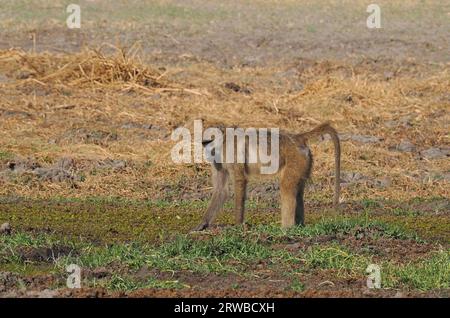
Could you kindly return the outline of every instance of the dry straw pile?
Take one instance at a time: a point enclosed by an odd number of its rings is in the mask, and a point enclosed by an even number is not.
[[[140,47],[134,44],[130,49],[120,48],[110,45],[105,45],[96,49],[86,48],[77,54],[56,54],[47,52],[39,53],[31,53],[16,49],[0,51],[0,71],[9,77],[19,80],[13,85],[22,85],[27,82],[33,82],[43,85],[69,86],[75,88],[108,87],[125,91],[139,91],[153,94],[158,92],[177,91],[184,91],[196,94],[196,91],[181,87],[169,82],[164,78],[165,74],[142,63],[139,57]],[[113,54],[104,54],[105,47],[114,50]]]

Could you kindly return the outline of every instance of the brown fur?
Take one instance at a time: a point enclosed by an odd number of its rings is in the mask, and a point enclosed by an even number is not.
[[[338,206],[340,191],[340,143],[336,130],[327,122],[306,133],[299,134],[279,133],[279,168],[277,174],[280,180],[281,204],[281,221],[283,229],[296,225],[304,225],[304,194],[305,184],[310,175],[312,166],[312,156],[307,144],[308,139],[326,134],[330,134],[335,150],[335,184],[334,205]],[[212,163],[212,169],[213,195],[203,220],[194,230],[198,231],[205,229],[212,224],[217,214],[221,209],[227,198],[228,192],[227,182],[231,178],[234,182],[235,203],[234,210],[236,224],[242,224],[244,220],[244,208],[248,178],[253,175],[259,175],[258,170],[262,165],[258,163],[235,163],[231,164],[225,163]],[[203,141],[207,144],[212,141]],[[248,148],[248,141],[246,147],[246,153]]]

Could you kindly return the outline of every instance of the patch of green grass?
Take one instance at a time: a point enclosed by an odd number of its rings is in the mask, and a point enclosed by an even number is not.
[[[361,203],[362,203],[364,209],[373,208],[377,208],[381,207],[381,203],[376,200],[370,199],[363,199]]]
[[[64,239],[60,239],[54,236],[46,234],[41,234],[33,236],[27,233],[20,232],[13,235],[4,235],[0,236],[0,264],[5,263],[15,264],[19,267],[25,265],[17,253],[17,249],[26,247],[31,248],[39,248],[44,247],[51,248],[57,246],[62,246],[62,245],[70,247],[73,249],[77,249],[77,245],[75,242]],[[20,270],[24,271],[25,269]]]
[[[420,237],[424,240],[429,241],[442,242],[447,245],[450,241],[450,237],[449,226],[448,218],[442,217],[437,217],[433,215],[419,215],[414,217],[404,216],[398,216],[392,215],[390,216],[380,216],[380,219],[387,224],[395,226],[403,229],[407,232],[412,233],[416,233],[416,236]]]
[[[180,202],[173,204],[150,201],[143,201],[100,197],[82,199],[68,199],[60,198],[48,201],[38,200],[7,199],[7,198],[0,199],[0,222],[10,222],[16,230],[27,229],[37,229],[50,228],[54,233],[58,233],[62,236],[74,239],[81,237],[95,241],[108,243],[115,242],[138,241],[142,242],[154,241],[170,232],[175,233],[185,233],[200,220],[203,208],[207,203]]]
[[[54,233],[64,237],[89,239],[101,243],[124,242],[130,241],[151,242],[165,240],[174,233],[186,233],[199,222],[209,201],[186,201],[172,202],[164,200],[155,201],[130,199],[122,197],[53,198],[49,200],[36,200],[21,198],[12,198],[2,197],[0,201],[0,222],[10,222],[17,230],[50,228]],[[350,228],[357,225],[367,228],[376,226],[376,222],[385,223],[377,232],[384,235],[397,235],[401,237],[410,236],[414,238],[410,233],[417,231],[423,237],[444,240],[448,237],[448,222],[443,216],[438,218],[426,214],[413,217],[395,215],[391,213],[376,216],[368,209],[364,210],[369,212],[357,218],[330,214],[327,210],[317,214],[311,213],[306,216],[307,226],[303,228],[296,228],[286,231],[279,230],[279,214],[278,210],[248,201],[247,220],[249,224],[257,224],[256,228],[260,227],[270,235],[279,236],[296,236],[301,237],[319,235],[333,235],[337,233],[345,233]],[[233,216],[230,212],[232,204],[228,202],[225,207],[225,211],[219,215],[217,222],[221,224],[233,224]],[[408,204],[404,204],[413,212],[421,209]],[[261,209],[271,209],[273,213],[260,213]],[[389,204],[398,207],[399,202]],[[353,221],[348,219],[358,219]]]
[[[133,279],[132,277],[116,275],[112,275],[114,276],[106,283],[105,287],[110,290],[121,291],[127,291],[127,292],[145,288],[171,289],[176,288],[183,288],[188,285],[183,284],[178,281],[165,281],[157,280],[153,278],[148,279],[144,281]]]
[[[305,284],[300,281],[296,279],[294,279],[290,286],[290,289],[296,292],[302,292],[304,291],[306,287]]]
[[[312,25],[307,25],[306,30],[311,33],[316,33],[317,31],[317,30],[316,26]]]
[[[145,263],[148,252],[149,254],[149,249],[142,245],[137,243],[135,244],[115,244],[108,246],[102,246],[86,245],[80,251],[80,256],[74,257],[68,257],[60,259],[60,265],[65,266],[69,264],[74,263],[82,267],[94,268],[103,267],[113,264],[125,265],[130,268],[135,269],[142,267]]]
[[[393,209],[393,214],[396,216],[404,216],[413,217],[418,216],[422,214],[420,211],[409,209],[408,209],[397,208]]]
[[[2,249],[13,249],[17,247],[51,247],[57,244],[63,244],[62,240],[53,236],[45,234],[32,235],[24,232],[20,232],[13,235],[4,235],[0,236],[0,245]],[[66,243],[71,243],[69,242],[63,242]]]
[[[187,236],[177,236],[174,241],[161,245],[155,252],[154,257],[150,259],[149,265],[164,269],[189,269],[202,272],[206,271],[223,272],[238,272],[237,268],[261,261],[265,261],[269,263],[273,262],[277,259],[282,258],[287,254],[283,251],[277,251],[273,250],[268,246],[259,242],[257,237],[249,237],[239,228],[231,228],[226,230],[217,236],[213,236],[207,239],[194,239]]]
[[[145,265],[166,270],[191,270],[201,272],[238,272],[242,269],[258,262],[264,262],[269,265],[274,264],[291,264],[299,262],[298,257],[282,249],[273,249],[270,244],[275,241],[288,238],[295,239],[325,235],[357,235],[358,231],[365,231],[374,237],[407,238],[413,237],[410,233],[406,233],[400,228],[377,221],[367,221],[361,218],[340,218],[336,219],[324,219],[315,224],[283,230],[276,225],[260,225],[246,232],[242,227],[231,227],[214,236],[203,234],[199,237],[194,237],[190,235],[178,235],[169,240],[165,239],[161,245],[152,245],[144,242],[122,243],[117,243],[106,245],[95,245],[91,243],[80,241],[76,243],[67,239],[62,240],[50,235],[44,234],[34,236],[22,233],[16,233],[11,236],[4,236],[0,238],[2,244],[1,251],[8,255],[14,255],[14,250],[19,247],[29,246],[34,247],[51,247],[57,245],[68,245],[77,250],[77,256],[69,256],[63,257],[58,261],[61,266],[73,263],[83,267],[95,268],[119,264],[131,269],[137,269]],[[311,255],[311,264],[320,264],[314,261],[314,257],[320,257],[320,253]],[[7,262],[19,262],[19,260],[10,258]]]
[[[0,161],[4,160],[8,160],[13,158],[14,156],[14,154],[8,151],[6,151],[0,150]]]
[[[435,253],[429,258],[403,265],[387,263],[382,266],[382,286],[385,288],[398,288],[402,286],[406,286],[410,288],[425,291],[435,289],[446,289],[450,288],[450,250],[440,251]]]
[[[323,220],[316,224],[283,231],[278,228],[263,226],[247,231],[242,227],[229,228],[215,235],[202,234],[199,236],[179,235],[158,245],[143,243],[116,243],[108,245],[97,245],[87,242],[74,242],[73,246],[78,250],[76,254],[65,256],[48,263],[42,264],[41,271],[58,274],[65,273],[66,266],[73,263],[85,268],[109,268],[116,274],[110,279],[92,283],[114,290],[128,291],[143,288],[183,288],[182,284],[176,281],[136,280],[130,273],[144,266],[160,270],[181,271],[185,270],[204,273],[235,273],[241,275],[252,275],[253,265],[260,264],[293,278],[291,289],[302,292],[305,287],[296,276],[304,271],[329,270],[336,271],[337,275],[342,277],[353,276],[366,276],[365,270],[372,261],[371,255],[354,253],[350,250],[335,243],[324,245],[315,245],[308,249],[291,253],[283,249],[275,249],[271,244],[281,237],[299,238],[317,235],[328,235],[363,229],[377,229],[378,233],[392,237],[403,237],[404,233],[395,228],[376,222],[363,223],[363,219],[342,219],[337,220]],[[404,265],[386,261],[381,263],[383,287],[405,287],[424,290],[448,288],[450,269],[450,253],[447,251],[438,253],[426,259]],[[0,236],[1,252],[26,246],[31,247],[52,246],[68,243],[48,234],[43,234],[34,236],[22,233],[15,233],[10,236]],[[1,267],[20,273],[33,272],[38,268],[27,268],[16,259],[3,259]]]
[[[36,275],[40,275],[52,273],[57,273],[58,271],[53,264],[37,264],[23,263],[19,261],[13,261],[11,262],[0,262],[0,271],[12,272],[21,275],[32,276]]]
[[[198,272],[234,272],[238,273],[252,264],[263,262],[270,266],[274,264],[294,264],[300,262],[300,258],[282,249],[273,249],[270,245],[274,240],[284,238],[296,238],[345,233],[351,233],[356,229],[373,229],[375,236],[385,236],[395,238],[410,238],[409,234],[398,228],[374,221],[367,223],[360,219],[341,219],[337,220],[323,220],[316,224],[304,227],[297,227],[284,231],[275,226],[260,226],[250,231],[245,231],[240,227],[229,228],[214,236],[203,235],[197,238],[187,235],[179,235],[169,241],[157,246],[136,243],[130,244],[117,244],[104,247],[96,247],[90,246],[84,249],[78,259],[67,259],[66,263],[72,262],[80,265],[94,268],[116,264],[123,264],[130,268],[136,269],[145,265],[163,270],[192,270]],[[308,267],[315,268],[343,270],[362,273],[369,261],[367,257],[354,254],[335,244],[330,246],[318,246],[308,251],[301,253],[300,256]]]
[[[55,264],[41,264],[33,262],[29,260],[23,260],[19,252],[23,248],[33,249],[44,248],[52,248],[62,246],[69,248],[75,251],[80,247],[80,242],[71,241],[67,239],[61,239],[48,234],[31,235],[27,233],[19,232],[12,235],[0,235],[0,268],[22,274],[33,273],[37,270],[41,270],[43,272],[53,272],[55,269]]]
[[[329,219],[323,219],[317,223],[305,226],[306,227],[293,227],[286,230],[281,229],[279,226],[271,225],[261,225],[256,227],[255,232],[258,233],[264,233],[268,235],[273,239],[282,238],[292,238],[311,237],[327,235],[357,234],[357,231],[367,231],[375,238],[380,237],[384,237],[400,239],[413,239],[419,241],[421,240],[411,231],[406,230],[399,226],[376,220],[368,220],[363,217],[352,218],[340,217]]]
[[[62,258],[59,263],[61,267],[71,263],[84,267],[95,268],[109,266],[117,264],[133,269],[137,269],[145,265],[165,270],[192,270],[198,272],[238,272],[236,269],[261,260],[274,261],[276,257],[282,257],[286,252],[273,250],[269,247],[258,242],[256,238],[247,238],[240,229],[230,229],[217,236],[204,239],[195,239],[186,235],[178,235],[174,239],[159,246],[138,243],[126,244],[115,244],[107,246],[100,246],[86,245],[80,251],[79,256]]]
[[[328,246],[317,246],[308,251],[303,255],[306,265],[311,268],[328,269],[332,269],[336,270],[340,273],[360,274],[364,272],[370,262],[370,258],[353,253],[347,249],[335,244]]]

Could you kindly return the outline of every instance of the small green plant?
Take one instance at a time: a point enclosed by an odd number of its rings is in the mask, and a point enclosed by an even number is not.
[[[296,292],[303,292],[305,289],[305,284],[300,281],[295,279],[290,286],[291,290],[295,291]]]
[[[422,214],[420,211],[407,209],[400,208],[396,208],[394,209],[393,210],[393,214],[396,216],[404,216],[413,217],[418,216]]]
[[[6,151],[0,150],[0,160],[8,160],[13,158],[14,156],[14,154],[8,151]]]
[[[317,32],[317,28],[313,25],[308,25],[306,29],[307,29],[307,31],[311,33],[315,33]]]
[[[377,208],[381,207],[381,203],[375,200],[369,199],[364,199],[363,198],[362,203],[364,209]]]

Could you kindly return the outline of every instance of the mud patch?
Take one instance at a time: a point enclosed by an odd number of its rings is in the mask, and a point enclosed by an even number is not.
[[[34,298],[49,298],[56,297],[59,293],[55,288],[63,281],[62,277],[55,275],[39,275],[32,277],[25,277],[9,272],[0,272],[0,297],[5,298],[17,297]]]
[[[77,252],[72,248],[68,246],[61,245],[61,246],[57,245],[52,247],[26,247],[18,248],[14,253],[19,256],[20,260],[24,262],[40,263],[44,262],[45,263],[52,262],[61,257],[72,255],[70,256],[76,256]]]
[[[19,277],[18,275],[10,272],[0,272],[0,293],[2,293],[12,289],[16,287]]]

